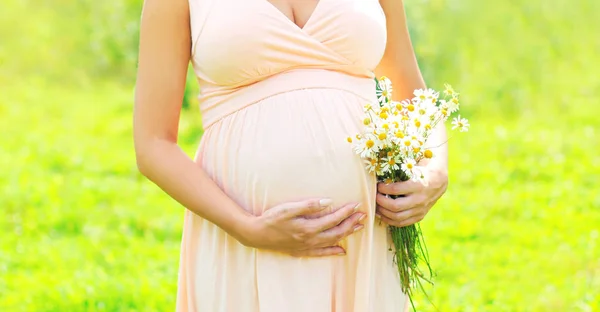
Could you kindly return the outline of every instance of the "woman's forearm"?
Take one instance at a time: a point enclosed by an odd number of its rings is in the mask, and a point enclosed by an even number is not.
[[[375,74],[379,77],[384,76],[388,77],[391,81],[393,86],[393,100],[400,101],[412,98],[415,89],[425,88],[426,86],[418,64],[410,36],[406,19],[406,15],[403,2],[396,0],[380,0],[381,5],[384,10],[387,21],[387,42],[383,57],[375,70]]]
[[[426,146],[433,152],[434,157],[430,159],[425,158],[418,164],[420,165],[427,166],[437,171],[447,175],[448,167],[448,156],[447,133],[445,123],[441,122],[436,126],[427,140]]]
[[[242,208],[222,191],[200,166],[191,160],[176,143],[163,139],[154,139],[150,142],[145,143],[143,147],[136,147],[137,162],[140,172],[183,206],[200,216],[215,224],[242,243],[247,244],[248,237],[252,222],[253,216]]]
[[[388,38],[385,52],[381,61],[375,71],[376,77],[386,76],[391,80],[393,88],[392,99],[396,101],[401,101],[414,98],[414,90],[426,88],[426,84],[422,76],[411,40],[406,20],[406,15],[403,2],[395,0],[379,0],[388,20],[387,27],[387,32]],[[447,137],[446,128],[443,123],[439,123],[427,140],[427,147],[431,149],[434,155],[433,159],[423,159],[419,165],[426,165],[439,171],[445,173],[448,165]]]

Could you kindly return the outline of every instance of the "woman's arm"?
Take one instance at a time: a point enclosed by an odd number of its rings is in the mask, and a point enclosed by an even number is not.
[[[394,90],[393,94],[394,100],[400,101],[414,97],[413,93],[415,89],[427,88],[420,71],[411,40],[407,24],[403,1],[401,0],[379,0],[386,16],[387,22],[387,43],[385,52],[383,57],[375,72],[377,77],[386,76],[392,81]],[[447,171],[447,147],[446,142],[447,138],[446,127],[440,122],[428,140],[429,145],[438,147],[432,150],[437,157],[430,162],[440,170]]]
[[[338,247],[331,247],[341,238],[353,232],[361,215],[354,210],[354,205],[345,207],[315,220],[308,220],[299,216],[321,210],[331,204],[326,200],[314,199],[293,203],[287,203],[271,209],[260,217],[253,216],[240,207],[230,198],[210,179],[202,168],[188,157],[177,144],[178,126],[191,47],[189,12],[187,0],[145,0],[141,20],[138,70],[135,94],[134,121],[134,141],[137,164],[140,172],[188,209],[217,225],[242,243],[252,247],[283,250],[300,255],[319,256],[344,252]]]
[[[447,137],[446,128],[443,123],[439,123],[433,131],[427,142],[436,157],[420,163],[424,168],[427,178],[425,184],[411,181],[395,183],[387,185],[381,183],[378,188],[379,192],[390,195],[406,195],[395,200],[382,195],[378,195],[378,213],[383,215],[382,219],[394,225],[405,226],[420,221],[434,204],[443,194],[447,188],[448,162]],[[387,20],[387,45],[383,58],[375,71],[376,77],[386,76],[391,80],[393,87],[393,99],[399,101],[413,98],[414,89],[426,88],[415,54],[410,37],[407,24],[403,1],[399,0],[379,0]]]
[[[177,144],[178,126],[191,47],[188,9],[186,1],[145,0],[143,9],[140,30],[139,59],[135,96],[134,121],[134,140],[137,163],[140,172],[184,206],[189,208],[199,215],[213,222],[238,239],[243,241],[247,234],[243,231],[252,218],[232,200],[223,193],[220,188],[207,177],[206,173],[185,154]]]

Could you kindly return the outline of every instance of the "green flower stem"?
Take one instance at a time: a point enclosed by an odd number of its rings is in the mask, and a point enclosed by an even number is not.
[[[422,281],[433,284],[432,279],[434,274],[430,264],[428,253],[422,232],[419,223],[404,227],[388,226],[394,247],[392,251],[394,252],[394,262],[397,266],[401,284],[402,291],[408,296],[414,311],[416,311],[413,300],[414,290],[418,287],[426,295]],[[390,175],[379,177],[379,180],[391,179],[394,182],[406,181],[410,178],[401,170],[393,170]],[[421,268],[421,262],[428,268],[425,273]],[[397,198],[401,196],[390,196],[393,198]]]

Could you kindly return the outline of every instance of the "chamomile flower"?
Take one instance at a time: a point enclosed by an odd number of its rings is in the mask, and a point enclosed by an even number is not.
[[[411,137],[407,136],[405,136],[405,137],[401,139],[400,144],[401,147],[408,150],[409,149],[413,147],[413,141]]]
[[[428,103],[436,103],[438,98],[439,98],[439,93],[434,90],[429,88],[430,89],[419,89],[415,90],[413,94],[414,94],[413,102],[418,103],[420,103],[419,104],[423,102]]]
[[[397,101],[393,101],[390,103],[390,107],[393,109],[393,113],[397,112],[401,112],[404,108],[405,107],[405,103],[403,103],[407,101],[401,101],[403,102]]]
[[[439,114],[443,116],[445,118],[449,117],[450,113],[449,109],[449,105],[447,101],[445,100],[440,100],[440,103],[438,107],[439,109]]]
[[[419,130],[421,127],[423,123],[422,122],[422,117],[420,116],[414,116],[412,119],[412,123],[415,128]]]
[[[389,118],[391,114],[390,113],[390,108],[386,105],[382,105],[382,107],[378,110],[376,112],[378,118],[385,120]]]
[[[390,142],[391,137],[389,132],[388,129],[382,127],[378,127],[377,129],[376,127],[375,134],[374,132],[376,142],[375,143],[381,147],[387,146],[391,143]],[[388,125],[386,124],[385,124],[383,125]]]
[[[391,101],[392,93],[393,90],[391,82],[387,77],[382,77],[382,78],[378,80],[378,86],[380,86],[376,89],[376,93],[378,100],[382,103],[386,103]]]
[[[461,118],[460,115],[459,116],[454,118],[452,122],[452,130],[457,129],[459,129],[460,132],[467,132],[470,125],[467,119]]]
[[[370,158],[368,159],[364,159],[364,162],[366,166],[367,171],[371,173],[377,172],[379,165],[376,158]]]
[[[430,103],[422,102],[420,106],[418,107],[416,111],[419,115],[423,116],[427,116],[428,119],[430,115],[435,115],[435,113],[439,111],[439,109],[435,103]]]
[[[358,143],[355,147],[355,152],[360,155],[361,158],[373,158],[379,150],[380,146],[377,139],[371,135],[365,135],[356,143]]]
[[[454,91],[454,90],[451,85],[447,84],[445,84],[444,87],[445,87],[444,94],[448,96],[454,96],[458,94]]]
[[[390,173],[400,170],[405,172],[412,178],[419,179],[422,175],[418,168],[417,163],[422,160],[434,157],[434,154],[425,142],[439,122],[446,122],[452,114],[459,110],[458,93],[447,84],[443,93],[446,98],[440,99],[440,94],[432,89],[419,89],[414,91],[414,97],[400,102],[391,100],[392,87],[390,79],[383,77],[378,80],[377,97],[379,103],[367,104],[364,108],[365,114],[362,121],[364,131],[356,136],[347,139],[353,146],[356,153],[360,155],[364,162],[368,171],[375,174],[380,179],[397,179],[398,177]],[[453,128],[462,131],[467,131],[470,125],[467,120],[459,116],[452,121]]]
[[[447,102],[447,105],[449,113],[453,113],[459,110],[459,101],[457,97],[453,97],[450,101]]]
[[[352,145],[356,153],[360,155],[368,172],[374,174],[378,181],[384,181],[388,183],[398,182],[407,178],[418,181],[423,179],[427,171],[417,165],[424,159],[429,159],[435,157],[432,147],[427,140],[437,123],[447,121],[452,113],[458,111],[458,93],[449,85],[445,85],[444,99],[439,99],[439,93],[432,89],[425,89],[415,90],[413,98],[399,102],[391,100],[392,94],[392,85],[389,79],[383,77],[377,80],[376,96],[379,103],[367,104],[364,109],[366,114],[361,119],[363,132],[356,136],[356,141],[352,136],[346,139]],[[405,248],[410,242],[405,242],[401,233],[392,232],[392,237],[396,243],[402,241],[402,245],[395,250],[409,250],[409,255],[402,253],[400,260],[407,261],[416,257],[410,248]],[[459,116],[452,121],[453,129],[457,128],[461,131],[467,131],[469,127],[468,121]],[[408,288],[415,283],[409,278],[403,286]],[[404,227],[399,231],[405,231]]]
[[[401,165],[401,169],[411,178],[415,177],[416,176],[420,176],[420,172],[417,168],[416,162],[415,160],[411,158],[406,158],[408,159],[404,159],[404,161]]]
[[[399,164],[401,160],[399,156],[393,152],[389,152],[387,157],[383,158],[382,169],[385,172],[391,172],[400,168]]]

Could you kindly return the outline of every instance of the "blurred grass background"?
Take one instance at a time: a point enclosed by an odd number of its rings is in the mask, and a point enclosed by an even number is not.
[[[437,276],[436,286],[428,291],[438,311],[600,311],[600,154],[597,147],[600,142],[600,25],[598,1],[539,0],[490,2],[470,0],[406,1],[412,35],[422,69],[430,87],[439,88],[447,81],[462,93],[462,112],[473,124],[470,133],[451,139],[450,190],[422,223]],[[177,269],[183,209],[137,173],[130,129],[141,1],[4,0],[0,9],[0,283],[0,311],[174,311]],[[181,146],[192,156],[201,135],[200,118],[193,99],[197,85],[190,74],[181,126]],[[435,311],[425,299],[419,298],[418,311]]]

